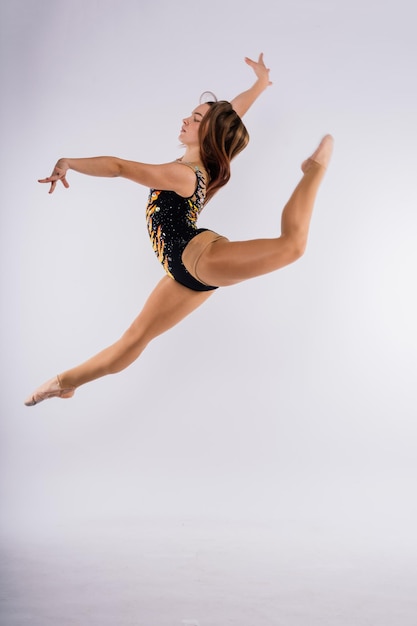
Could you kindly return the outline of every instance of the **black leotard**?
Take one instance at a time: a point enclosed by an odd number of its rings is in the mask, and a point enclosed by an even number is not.
[[[181,284],[195,291],[206,291],[216,289],[217,287],[205,285],[194,278],[187,270],[182,262],[182,253],[187,245],[196,235],[208,229],[197,229],[197,219],[204,205],[205,195],[205,182],[203,174],[198,167],[193,166],[197,180],[195,192],[192,196],[185,198],[172,191],[150,189],[149,197],[146,212],[147,227],[153,248],[159,260],[162,264],[167,274]]]

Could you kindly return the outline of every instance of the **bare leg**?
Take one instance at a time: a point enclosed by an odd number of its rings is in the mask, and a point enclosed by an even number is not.
[[[205,283],[211,285],[225,286],[274,271],[295,261],[303,254],[307,243],[310,222],[314,205],[318,190],[324,176],[332,152],[333,138],[327,134],[313,155],[302,164],[303,177],[297,186],[283,211],[281,221],[281,236],[270,239],[260,239],[241,242],[232,242],[222,239],[216,241],[206,248],[198,262],[198,277]]]
[[[121,371],[136,360],[151,340],[173,327],[207,300],[213,291],[198,292],[187,288],[166,276],[160,281],[147,300],[141,312],[121,338],[113,344],[82,364],[63,373],[40,387],[26,400],[25,405],[30,406],[50,397],[71,397],[77,387],[103,376]]]

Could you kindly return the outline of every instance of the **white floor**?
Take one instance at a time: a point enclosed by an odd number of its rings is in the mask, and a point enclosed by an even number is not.
[[[0,626],[194,626],[417,626],[417,566],[414,553],[408,554],[401,541],[375,539],[372,530],[361,532],[326,524],[287,520],[265,523],[202,521],[187,519],[168,522],[131,519],[122,523],[80,523],[32,533],[9,533],[3,549]]]

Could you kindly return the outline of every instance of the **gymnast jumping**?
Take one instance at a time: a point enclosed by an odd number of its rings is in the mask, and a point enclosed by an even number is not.
[[[37,388],[25,401],[25,406],[33,406],[48,398],[71,398],[77,388],[100,377],[119,372],[134,362],[152,340],[177,324],[206,301],[218,287],[224,287],[280,269],[301,257],[306,247],[311,217],[317,193],[331,157],[333,142],[331,135],[325,135],[314,153],[302,165],[302,177],[283,210],[281,217],[281,232],[270,238],[234,242],[210,230],[197,228],[197,219],[206,203],[230,179],[230,161],[248,145],[249,134],[241,118],[270,84],[269,71],[261,53],[257,61],[247,58],[246,62],[254,71],[256,78],[253,86],[230,101],[210,101],[199,104],[183,122],[179,138],[185,150],[182,157],[173,162],[156,165],[124,160],[117,157],[59,158],[50,176],[38,182],[50,184],[49,193],[53,193],[59,181],[68,189],[67,173],[69,169],[90,176],[123,177],[150,188],[146,214],[148,231],[153,248],[166,273],[151,293],[140,313],[120,339],[82,364],[61,373]]]

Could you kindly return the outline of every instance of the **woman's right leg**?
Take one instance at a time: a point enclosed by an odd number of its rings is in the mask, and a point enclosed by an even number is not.
[[[221,238],[204,248],[195,265],[195,270],[198,274],[198,279],[208,285],[225,286],[230,285],[277,270],[293,262],[302,256],[306,247],[310,223],[316,197],[332,153],[333,137],[327,135],[312,156],[302,164],[303,176],[282,212],[281,223],[281,235],[274,238],[236,242]],[[198,245],[198,237],[203,238],[204,233],[191,241]],[[186,268],[192,273],[192,264]]]
[[[116,373],[126,368],[137,359],[151,340],[173,327],[208,299],[214,291],[194,291],[165,276],[151,293],[141,312],[121,338],[110,346],[80,365],[63,372],[37,389],[25,402],[26,406],[31,406],[51,397],[67,398],[72,396],[76,388],[84,384],[106,375]]]

